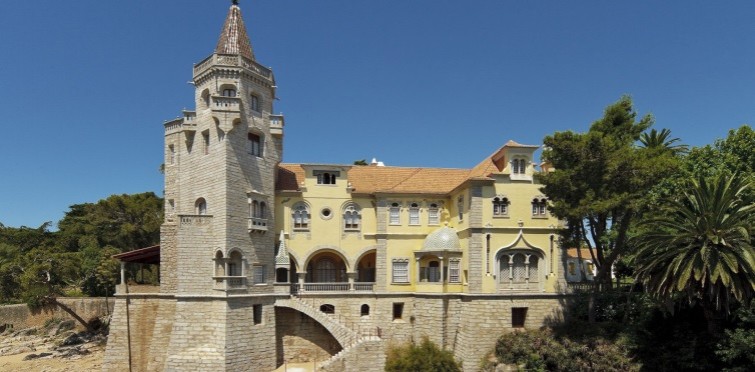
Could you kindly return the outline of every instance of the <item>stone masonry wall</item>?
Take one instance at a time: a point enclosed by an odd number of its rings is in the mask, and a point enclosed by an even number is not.
[[[274,305],[274,298],[268,297],[246,298],[231,298],[227,300],[226,337],[226,369],[232,371],[249,370],[250,360],[254,362],[254,370],[269,371],[276,369],[276,313]],[[254,324],[254,306],[262,306],[262,321],[258,324]]]
[[[42,326],[48,320],[53,318],[64,319],[74,319],[67,313],[59,308],[32,310],[25,304],[0,306],[0,325],[10,324],[16,329]],[[107,308],[105,298],[58,298],[58,301],[70,308],[77,314],[86,320],[96,317],[104,316],[113,311],[113,307],[115,302],[114,298],[107,298]]]
[[[136,295],[129,298],[121,297],[117,298],[109,333],[107,346],[103,364],[103,371],[118,371],[129,370],[129,364],[132,370],[148,370],[148,366],[154,366],[158,369],[162,370],[162,364],[155,365],[155,360],[164,360],[166,349],[163,341],[169,338],[169,333],[162,334],[158,337],[154,337],[156,331],[163,332],[172,322],[171,304],[175,301],[170,298],[163,298],[156,295],[148,295],[142,296]]]
[[[170,336],[170,343],[168,349],[165,370],[174,371],[194,370],[215,371],[225,370],[226,320],[226,302],[221,300],[214,300],[210,298],[178,298],[176,302],[176,309]]]

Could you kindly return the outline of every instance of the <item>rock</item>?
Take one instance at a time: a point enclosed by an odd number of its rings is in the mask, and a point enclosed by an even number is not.
[[[68,346],[73,345],[77,345],[82,343],[86,341],[76,333],[70,335],[63,340],[62,345]]]
[[[43,353],[45,352],[38,354],[30,354],[24,357],[23,359],[24,361],[41,358],[51,356],[54,354],[50,353]]]
[[[30,352],[36,351],[36,349],[32,347],[28,346],[21,346],[14,349],[13,349],[4,355],[13,355]]]
[[[82,349],[81,347],[74,347],[76,348],[71,348],[61,353],[61,356],[67,358],[74,357],[72,356],[77,356],[86,355],[91,353],[90,351],[86,349]]]
[[[25,328],[27,329],[22,329],[15,332],[10,336],[15,337],[34,335],[38,332],[36,328]]]
[[[75,323],[74,320],[64,320],[57,324],[57,326],[52,327],[52,328],[48,333],[48,335],[53,336],[57,335],[65,331],[71,330],[75,327]]]

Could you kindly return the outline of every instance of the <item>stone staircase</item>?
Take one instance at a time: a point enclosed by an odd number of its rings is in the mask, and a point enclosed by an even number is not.
[[[320,365],[318,369],[322,371],[382,371],[384,363],[383,341],[380,337],[373,335],[363,335],[344,324],[335,317],[321,311],[295,296],[289,298],[276,300],[275,306],[293,309],[307,315],[323,326],[342,346],[342,350]]]

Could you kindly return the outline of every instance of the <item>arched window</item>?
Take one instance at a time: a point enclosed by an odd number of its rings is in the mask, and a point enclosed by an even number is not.
[[[293,226],[294,230],[309,230],[309,224],[310,216],[309,207],[304,202],[299,202],[293,206],[292,211]]]
[[[227,97],[236,97],[236,91],[234,88],[230,88],[224,88],[221,93],[222,93],[222,96]]]
[[[359,230],[361,226],[361,217],[360,210],[357,204],[348,204],[344,210],[344,229],[353,231],[354,230]]]
[[[369,305],[365,304],[362,304],[360,310],[360,315],[363,316],[368,316],[370,313],[370,309]]]
[[[261,218],[266,218],[267,216],[267,209],[266,204],[263,200],[263,202],[260,202],[259,210],[259,214],[258,217]]]
[[[512,261],[513,261],[512,274],[513,272],[512,278],[514,282],[524,282],[526,278],[526,274],[525,257],[523,254],[515,254]]]
[[[335,263],[329,258],[322,258],[315,264],[314,269],[314,274],[315,282],[320,282],[331,283],[337,281],[337,269]]]
[[[205,89],[202,93],[201,95],[202,101],[204,104],[204,108],[208,108],[210,105],[210,94],[208,89]]]
[[[547,199],[543,198],[535,198],[532,202],[532,216],[535,217],[546,217],[547,205]]]
[[[400,223],[400,205],[397,203],[392,203],[389,209],[389,224],[392,225],[399,225]]]
[[[319,172],[316,174],[317,178],[317,184],[326,184],[331,185],[336,184],[336,178],[337,174],[336,173],[328,172]]]
[[[440,282],[440,265],[439,261],[431,260],[426,263],[427,266],[423,266],[426,264],[421,262],[420,273],[420,282]]]
[[[526,163],[525,159],[513,159],[512,162],[512,173],[515,174],[525,174],[526,172]]]
[[[428,209],[428,224],[431,225],[438,225],[440,220],[439,215],[439,209],[438,204],[434,203],[430,204],[430,205]]]
[[[502,283],[522,283],[529,282],[531,283],[539,281],[539,266],[540,258],[535,253],[527,252],[516,252],[508,254],[502,255],[500,261],[500,272],[499,281]]]
[[[199,198],[195,203],[195,213],[198,215],[206,215],[207,213],[207,204],[204,198]]]
[[[412,203],[411,205],[410,203],[409,214],[409,225],[419,225],[420,223],[420,214],[419,205],[416,203]]]
[[[508,208],[509,204],[509,200],[505,197],[495,197],[493,200],[493,215],[498,217],[507,216],[509,212]]]

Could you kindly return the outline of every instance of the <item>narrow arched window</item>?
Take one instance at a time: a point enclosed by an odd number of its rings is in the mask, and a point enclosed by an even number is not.
[[[207,204],[204,198],[199,198],[195,203],[195,213],[198,215],[206,215],[207,213]]]
[[[260,202],[259,209],[259,213],[258,218],[266,218],[267,213],[266,208],[266,203],[264,202]]]
[[[368,316],[370,313],[370,309],[369,305],[365,304],[362,304],[360,310],[360,315],[363,316]]]
[[[431,225],[438,225],[440,220],[439,215],[439,209],[438,204],[433,203],[429,205],[428,212],[428,224]]]
[[[420,223],[420,216],[419,205],[416,203],[411,203],[409,209],[409,224],[412,225],[419,225]]]
[[[258,218],[259,216],[259,202],[255,200],[252,203],[252,204],[251,216],[254,218]]]
[[[251,95],[250,98],[250,106],[251,110],[257,112],[261,112],[260,105],[260,99],[259,97],[255,95]]]
[[[399,225],[400,223],[400,207],[398,203],[392,203],[389,209],[389,224],[392,225]]]

